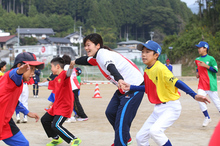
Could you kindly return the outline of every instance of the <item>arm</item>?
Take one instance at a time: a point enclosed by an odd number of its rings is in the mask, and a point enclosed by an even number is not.
[[[22,82],[22,74],[18,74],[17,72],[18,68],[16,68],[12,70],[11,71],[9,74],[9,76],[17,86],[20,86]]]
[[[206,103],[206,104],[209,103],[210,103],[210,101],[207,97],[200,95],[196,94],[192,89],[183,82],[180,80],[178,80],[175,85],[176,87],[182,90],[194,98],[195,100]]]
[[[118,71],[114,64],[110,64],[107,66],[107,70],[111,73],[110,74],[115,77],[113,78],[117,81],[121,80],[119,79],[124,80],[122,76]]]
[[[88,63],[87,58],[88,60],[88,56],[83,56],[75,60],[74,65],[76,64],[81,65],[90,65],[92,64]]]

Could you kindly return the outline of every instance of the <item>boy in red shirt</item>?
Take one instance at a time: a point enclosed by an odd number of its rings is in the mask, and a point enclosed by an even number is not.
[[[29,81],[30,79],[34,74],[35,67],[36,68],[42,69],[44,68],[44,64],[45,63],[36,61],[31,53],[24,52],[17,55],[14,62],[14,65],[10,71],[6,72],[4,76],[0,79],[0,111],[0,140],[2,140],[8,145],[15,146],[29,146],[29,142],[28,141],[20,131],[18,127],[15,124],[12,118],[13,112],[14,114],[15,109],[20,109],[21,112],[27,115],[32,118],[35,118],[37,122],[39,118],[39,116],[35,113],[29,112],[18,100],[23,88],[23,81]]]
[[[57,57],[51,60],[51,70],[54,75],[58,75],[54,80],[49,82],[49,84],[48,89],[53,90],[54,93],[56,97],[52,107],[47,111],[41,119],[41,122],[48,137],[52,137],[53,139],[49,144],[48,142],[47,146],[54,146],[62,143],[64,139],[67,143],[71,142],[71,146],[77,146],[81,143],[81,139],[80,139],[76,137],[66,129],[62,126],[66,119],[71,117],[71,114],[73,110],[73,106],[74,96],[72,90],[70,79],[73,69],[74,66],[72,62],[71,63],[68,70],[64,72],[64,65],[65,63],[63,59],[59,57]]]

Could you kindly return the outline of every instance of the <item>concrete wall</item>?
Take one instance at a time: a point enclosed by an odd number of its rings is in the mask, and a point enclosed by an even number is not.
[[[172,64],[173,68],[173,75],[177,77],[183,76],[182,75],[182,64]]]

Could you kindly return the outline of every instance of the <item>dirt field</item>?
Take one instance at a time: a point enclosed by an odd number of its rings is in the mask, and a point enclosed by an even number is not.
[[[102,98],[92,98],[94,93],[95,85],[93,84],[91,85],[82,85],[81,88],[80,100],[83,107],[86,113],[89,117],[89,120],[81,122],[78,121],[74,123],[65,123],[64,126],[72,132],[72,133],[83,140],[80,146],[110,146],[113,142],[114,137],[113,130],[106,118],[104,113],[110,99],[116,88],[113,84],[107,84],[99,85],[99,87]],[[169,128],[165,132],[168,137],[174,146],[207,146],[214,129],[218,122],[220,117],[218,112],[213,103],[208,105],[209,113],[213,121],[206,127],[202,127],[202,123],[204,119],[204,117],[200,110],[197,102],[193,98],[181,91],[181,96],[180,100],[182,105],[182,112],[180,118]],[[32,119],[29,118],[27,124],[18,124],[18,126],[22,132],[29,141],[31,146],[45,146],[51,139],[47,137],[44,131],[40,122],[36,122]],[[131,146],[136,146],[135,136],[138,131],[148,117],[153,111],[154,105],[150,104],[147,98],[147,95],[145,95],[137,114],[132,124],[131,129],[131,135],[133,139]],[[32,91],[32,86],[29,86],[30,95],[29,98],[29,110],[38,113],[40,117],[45,113],[44,109],[50,102],[46,100],[51,92],[45,87],[40,87],[39,98],[33,98]],[[197,87],[197,81],[185,81],[192,89],[196,91]],[[152,139],[150,141],[151,146],[157,146]],[[60,146],[69,146],[64,141]],[[0,146],[5,146],[5,144],[0,140]],[[220,88],[220,82],[218,86]]]

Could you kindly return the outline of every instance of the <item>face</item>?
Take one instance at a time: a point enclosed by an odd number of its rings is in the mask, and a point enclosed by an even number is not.
[[[198,53],[202,56],[206,55],[207,53],[207,48],[201,47],[198,48]]]
[[[58,75],[58,73],[59,65],[57,64],[58,65],[54,65],[52,62],[51,64],[51,70],[54,75]]]
[[[94,56],[100,47],[100,44],[95,45],[94,43],[89,40],[87,40],[84,47],[87,53],[87,56],[91,57]]]
[[[159,57],[159,54],[158,53],[154,53],[154,51],[150,50],[145,47],[144,47],[142,51],[142,59],[143,63],[150,67],[156,62],[158,57]]]
[[[169,65],[171,63],[168,61],[166,61],[166,64]]]
[[[2,67],[1,70],[3,72],[7,71],[6,70],[6,65]]]
[[[23,81],[28,81],[32,78],[30,77],[33,77],[35,69],[36,69],[35,66],[30,66],[30,69],[23,74]]]

